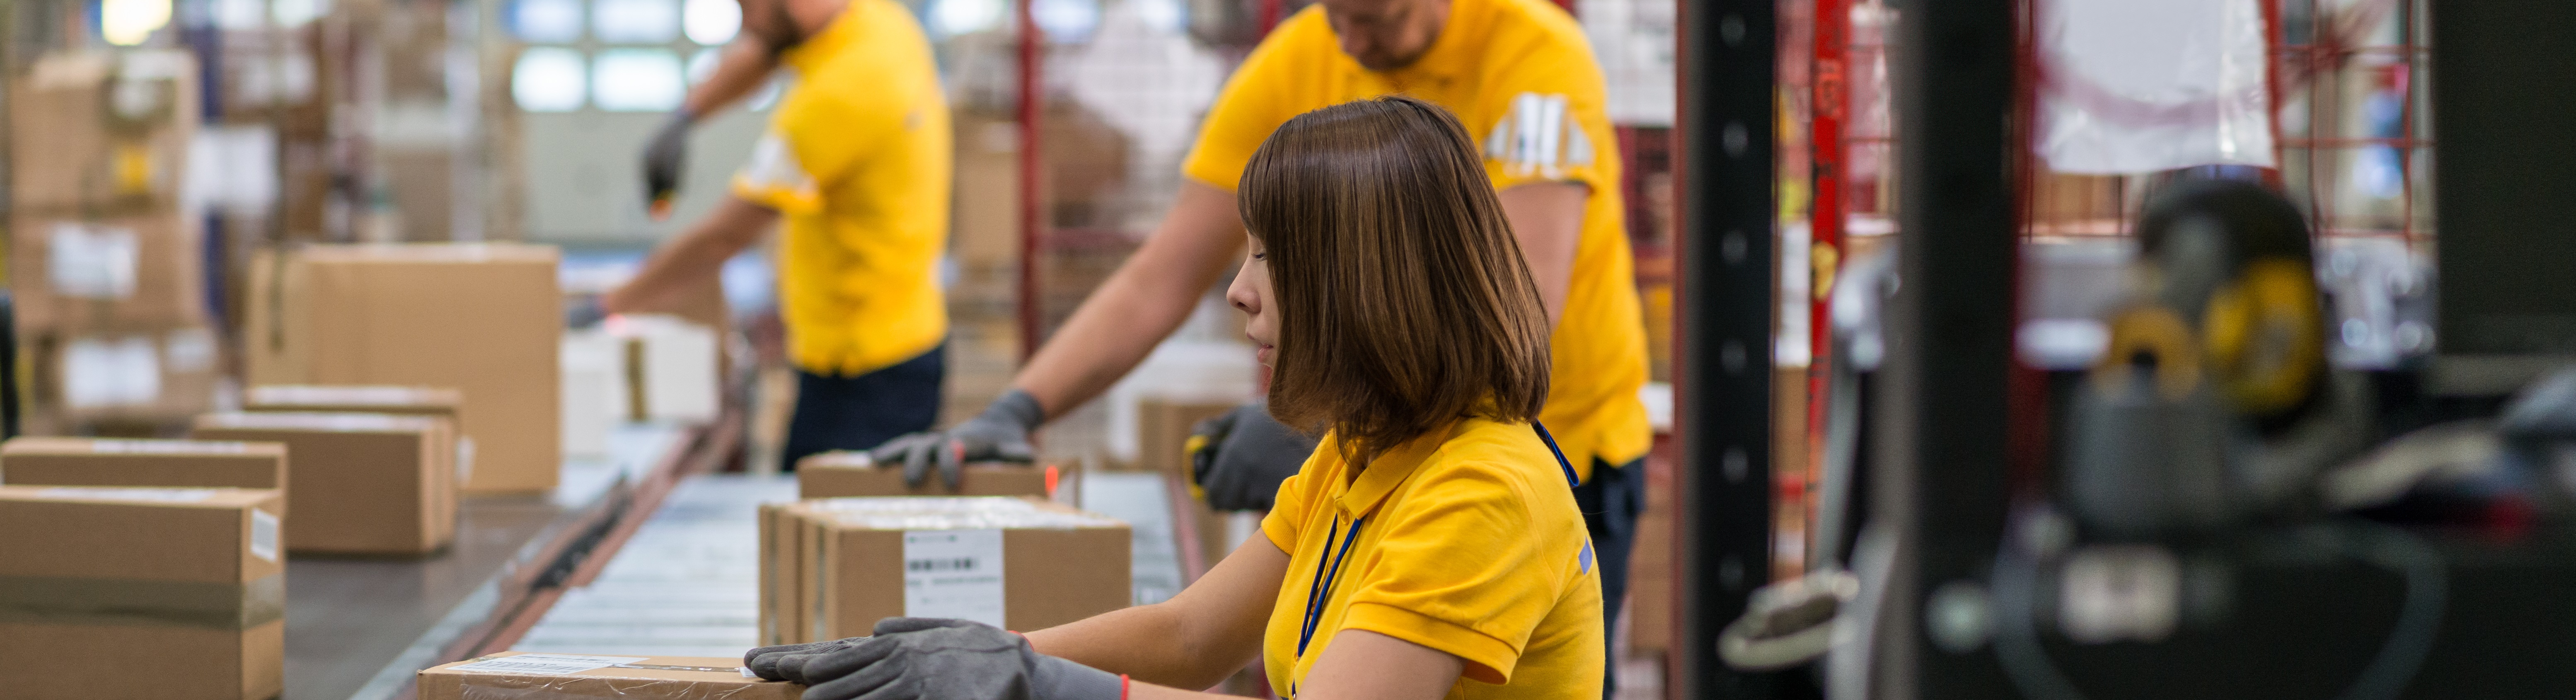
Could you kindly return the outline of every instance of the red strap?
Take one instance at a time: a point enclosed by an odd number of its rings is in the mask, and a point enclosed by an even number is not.
[[[1120,700],[1128,700],[1132,684],[1132,681],[1127,674],[1120,674],[1121,684],[1122,686],[1121,691]]]

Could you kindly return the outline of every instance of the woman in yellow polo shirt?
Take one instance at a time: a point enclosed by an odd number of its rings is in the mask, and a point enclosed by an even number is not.
[[[752,650],[745,662],[759,676],[808,683],[805,699],[1106,700],[1194,696],[1259,656],[1275,691],[1288,698],[1573,698],[1601,693],[1604,634],[1594,553],[1570,488],[1575,474],[1535,422],[1548,391],[1548,325],[1537,290],[1465,130],[1442,108],[1413,98],[1389,97],[1323,108],[1292,119],[1271,136],[1243,175],[1240,206],[1251,235],[1249,255],[1228,294],[1274,374],[1269,407],[1285,424],[1328,431],[1299,474],[1283,483],[1262,532],[1175,598],[1019,636],[975,622],[911,618],[883,620],[872,637]]]

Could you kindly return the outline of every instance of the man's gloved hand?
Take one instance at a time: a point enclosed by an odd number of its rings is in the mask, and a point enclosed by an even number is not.
[[[898,437],[869,451],[874,464],[903,464],[906,485],[921,486],[934,462],[947,486],[957,487],[962,479],[962,464],[973,461],[1033,462],[1034,455],[1029,436],[1044,420],[1044,411],[1033,396],[1015,387],[994,400],[980,415],[945,431],[931,431]]]
[[[643,167],[649,215],[655,220],[661,220],[669,215],[682,175],[688,136],[696,117],[685,107],[673,112],[648,143],[643,156]]]
[[[991,626],[963,620],[923,618],[891,618],[878,622],[871,637],[842,640],[849,643],[782,657],[771,666],[784,672],[776,678],[808,685],[804,700],[1119,700],[1124,694],[1126,680],[1117,675],[1037,652],[1020,636]]]
[[[1300,435],[1271,417],[1262,403],[1252,401],[1228,413],[1199,423],[1187,444],[1195,485],[1208,505],[1215,510],[1269,510],[1282,481],[1296,474],[1315,450],[1319,440]]]

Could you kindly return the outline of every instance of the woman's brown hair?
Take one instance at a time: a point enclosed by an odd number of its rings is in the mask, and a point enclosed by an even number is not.
[[[1276,130],[1253,156],[1238,187],[1240,213],[1251,234],[1265,245],[1280,326],[1268,410],[1285,424],[1303,430],[1329,429],[1338,436],[1346,458],[1359,463],[1458,419],[1473,416],[1505,421],[1533,421],[1548,393],[1549,331],[1537,288],[1468,134],[1451,113],[1426,101],[1397,96],[1341,104],[1298,115]]]

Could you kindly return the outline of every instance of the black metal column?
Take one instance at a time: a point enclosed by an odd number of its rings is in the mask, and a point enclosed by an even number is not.
[[[1773,0],[1708,0],[1682,3],[1682,106],[1677,132],[1682,143],[1679,338],[1675,367],[1679,389],[1676,430],[1682,455],[1676,474],[1679,511],[1676,518],[1677,635],[1669,660],[1675,698],[1768,698],[1774,691],[1771,677],[1730,671],[1716,656],[1716,637],[1744,610],[1748,592],[1768,581],[1771,564],[1771,335],[1774,306],[1774,114],[1776,29]]]
[[[1887,698],[2011,698],[1988,644],[1955,652],[1937,647],[1924,632],[1925,607],[1936,591],[1956,584],[1954,600],[1976,600],[1987,579],[2007,508],[2008,387],[2016,310],[2013,291],[2018,253],[2011,149],[2021,147],[2012,130],[2017,57],[2014,0],[1931,0],[1905,3],[1895,46],[1899,183],[1899,291],[1886,317],[1889,347],[1880,402],[1875,506],[1900,529],[1901,546],[1882,633],[1889,635],[1877,674]]]

